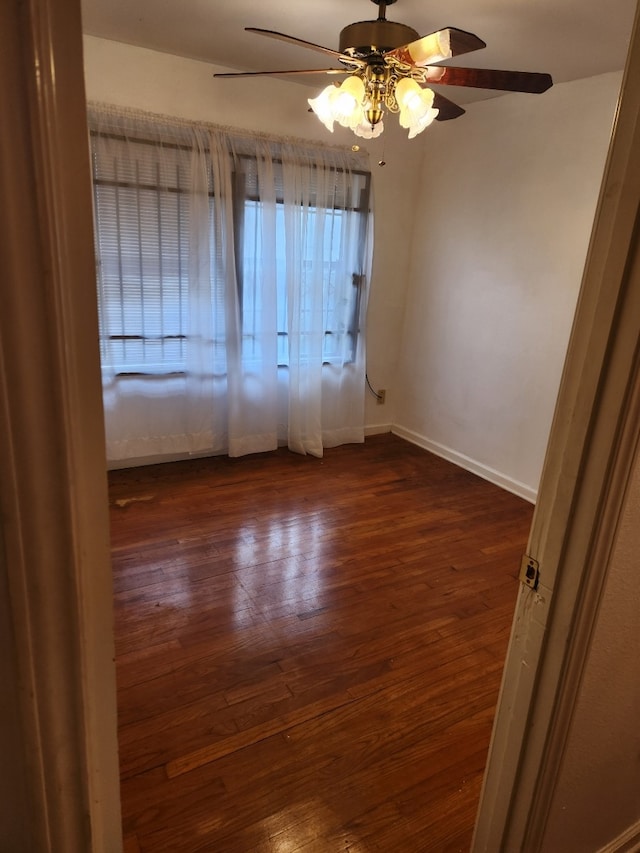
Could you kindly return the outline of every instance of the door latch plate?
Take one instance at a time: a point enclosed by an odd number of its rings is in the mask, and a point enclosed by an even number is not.
[[[519,578],[522,583],[535,590],[538,586],[539,578],[539,562],[525,554],[522,558]]]

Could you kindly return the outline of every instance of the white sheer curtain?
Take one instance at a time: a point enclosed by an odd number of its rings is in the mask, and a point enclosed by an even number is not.
[[[298,452],[322,456],[323,447],[363,440],[365,372],[364,320],[371,253],[369,202],[370,177],[361,160],[346,152],[249,136],[91,105],[88,117],[92,149],[102,358],[108,459],[113,460],[224,452],[233,456],[274,449],[281,443]]]

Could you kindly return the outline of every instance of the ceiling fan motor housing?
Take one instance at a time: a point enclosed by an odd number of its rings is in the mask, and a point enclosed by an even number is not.
[[[378,19],[353,23],[343,28],[340,34],[339,51],[348,55],[364,58],[374,53],[380,53],[391,50],[414,41],[419,38],[419,33],[411,27],[400,23]]]

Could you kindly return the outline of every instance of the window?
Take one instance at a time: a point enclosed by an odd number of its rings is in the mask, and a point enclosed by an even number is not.
[[[116,373],[169,373],[185,370],[185,344],[188,328],[189,206],[185,198],[188,191],[188,167],[187,152],[176,147],[161,150],[162,156],[154,156],[154,148],[143,142],[130,144],[110,137],[108,157],[100,151],[100,139],[93,137],[93,175],[97,254],[100,274],[99,303],[102,354],[105,361],[108,346]]]
[[[225,236],[215,221],[223,193],[216,194],[212,166],[206,165],[210,247],[208,257],[212,319],[210,342],[216,371],[224,370],[230,300],[229,281],[233,279],[240,329],[242,361],[248,364],[274,350],[279,367],[290,364],[292,346],[297,348],[297,357],[309,357],[321,338],[323,363],[352,362],[357,344],[364,266],[370,175],[363,171],[350,174],[347,185],[342,170],[334,167],[313,178],[304,200],[292,202],[300,209],[292,222],[285,199],[286,164],[272,156],[267,168],[275,183],[270,205],[260,199],[261,168],[257,157],[245,154],[233,157],[230,206],[233,224],[233,271],[226,262]],[[93,131],[92,144],[97,254],[100,280],[99,303],[102,357],[116,375],[185,373],[189,364],[188,342],[194,333],[194,314],[203,308],[194,297],[193,206],[194,159],[192,146],[171,140],[161,143]],[[317,278],[321,278],[322,299],[318,299]],[[321,180],[328,185],[320,192],[316,184]],[[272,276],[274,290],[266,284]]]

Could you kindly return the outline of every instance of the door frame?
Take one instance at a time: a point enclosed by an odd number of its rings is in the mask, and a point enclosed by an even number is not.
[[[640,188],[640,32],[637,10],[583,279],[550,436],[526,555],[538,561],[540,574],[537,590],[523,584],[519,591],[472,848],[473,853],[509,851],[539,853],[555,785],[595,624],[621,510],[636,456],[640,429],[640,243],[638,239]]]
[[[26,783],[8,786],[12,800],[3,802],[8,829],[21,850],[74,853],[116,853],[122,849],[118,764],[112,590],[107,487],[92,226],[92,209],[79,0],[12,0],[0,4],[0,102],[3,108],[0,130],[0,182],[3,188],[0,233],[3,279],[0,295],[0,560],[1,586],[9,591],[11,653],[3,649],[2,666],[9,673],[2,686],[17,706],[11,729]]]

